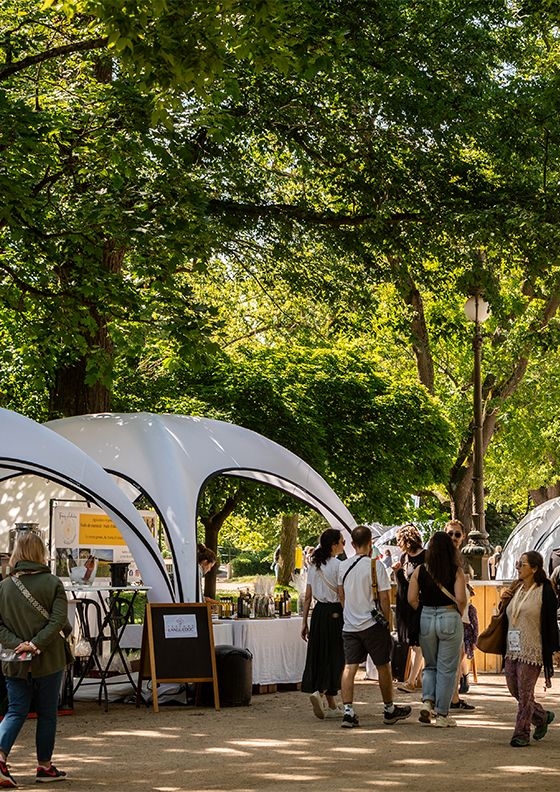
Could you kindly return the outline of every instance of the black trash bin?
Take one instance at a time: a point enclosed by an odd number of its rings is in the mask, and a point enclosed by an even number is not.
[[[229,645],[216,645],[215,650],[218,687],[221,706],[247,706],[251,704],[252,692],[252,654],[248,649]],[[197,706],[210,706],[214,705],[213,696],[213,686],[209,683],[204,683],[197,686],[197,693],[195,699]]]

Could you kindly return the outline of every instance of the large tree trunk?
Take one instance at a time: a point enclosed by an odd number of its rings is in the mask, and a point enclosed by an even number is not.
[[[86,354],[60,366],[56,371],[49,395],[49,417],[53,418],[111,411],[111,391],[107,382],[99,379],[90,384],[87,380],[88,374],[87,366],[89,354]],[[98,303],[85,300],[84,304],[96,329],[85,338],[88,349],[104,362],[106,371],[112,371],[113,345],[107,327],[109,318]],[[116,249],[111,242],[106,242],[103,247],[101,267],[101,273],[118,274],[121,270],[125,253],[125,249]]]
[[[110,317],[104,312],[103,307],[93,300],[84,300],[84,305],[95,329],[85,337],[88,352],[60,366],[55,373],[49,396],[49,417],[53,418],[111,411],[111,388],[108,382],[113,360],[113,345],[108,330],[108,321]],[[113,240],[99,239],[99,245],[101,253],[100,279],[106,274],[120,274],[126,249],[116,246]],[[94,78],[100,83],[109,84],[113,78],[113,60],[109,54],[101,53],[95,59],[93,69]],[[103,364],[104,377],[99,376],[95,382],[88,382],[88,364],[89,352],[94,353]],[[64,264],[60,270],[61,279],[71,281],[75,275],[70,271],[67,278]],[[67,270],[73,267],[67,265]]]
[[[435,382],[434,366],[427,325],[425,319],[422,296],[406,266],[399,260],[393,260],[392,264],[398,274],[395,278],[395,283],[403,301],[410,309],[410,339],[416,361],[418,377],[429,393],[434,394]]]
[[[278,579],[279,584],[285,586],[289,585],[294,570],[297,541],[298,521],[298,514],[282,514],[282,529],[280,541],[280,569]]]

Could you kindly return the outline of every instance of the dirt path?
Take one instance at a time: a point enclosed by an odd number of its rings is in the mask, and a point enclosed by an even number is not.
[[[544,740],[522,750],[508,747],[516,708],[499,676],[484,676],[473,686],[467,698],[478,707],[474,713],[458,716],[459,728],[444,730],[420,726],[416,720],[419,698],[414,696],[415,710],[412,719],[392,727],[382,725],[379,691],[376,683],[360,681],[356,690],[356,708],[363,726],[354,730],[341,730],[338,721],[320,721],[313,716],[306,694],[291,692],[254,696],[251,707],[213,709],[163,708],[158,714],[129,705],[111,704],[108,713],[92,703],[77,703],[74,715],[60,718],[55,762],[69,773],[69,779],[57,788],[80,792],[153,790],[173,792],[293,790],[354,792],[358,790],[401,790],[408,792],[450,792],[454,790],[509,792],[531,788],[543,792],[559,789],[560,725],[553,724]],[[13,774],[24,789],[34,783],[33,748],[35,723],[28,721],[10,759]],[[560,678],[543,699],[545,707],[556,710],[560,722]]]

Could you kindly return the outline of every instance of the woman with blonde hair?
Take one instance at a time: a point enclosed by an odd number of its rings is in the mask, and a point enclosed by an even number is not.
[[[7,768],[7,758],[29,713],[33,701],[37,717],[36,723],[37,783],[63,780],[67,774],[55,768],[51,760],[55,742],[59,694],[67,659],[64,634],[71,630],[67,616],[67,598],[61,580],[52,574],[46,563],[46,550],[42,539],[30,530],[19,537],[10,560],[11,574],[0,583],[0,644],[29,660],[2,661],[2,671],[5,677],[8,699],[8,709],[0,725],[0,787],[18,786]]]

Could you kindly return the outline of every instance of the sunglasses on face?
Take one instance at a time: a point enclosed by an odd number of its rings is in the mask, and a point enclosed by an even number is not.
[[[461,532],[457,531],[453,532],[454,531],[447,531],[446,533],[450,536],[456,538],[462,538],[463,534]]]

